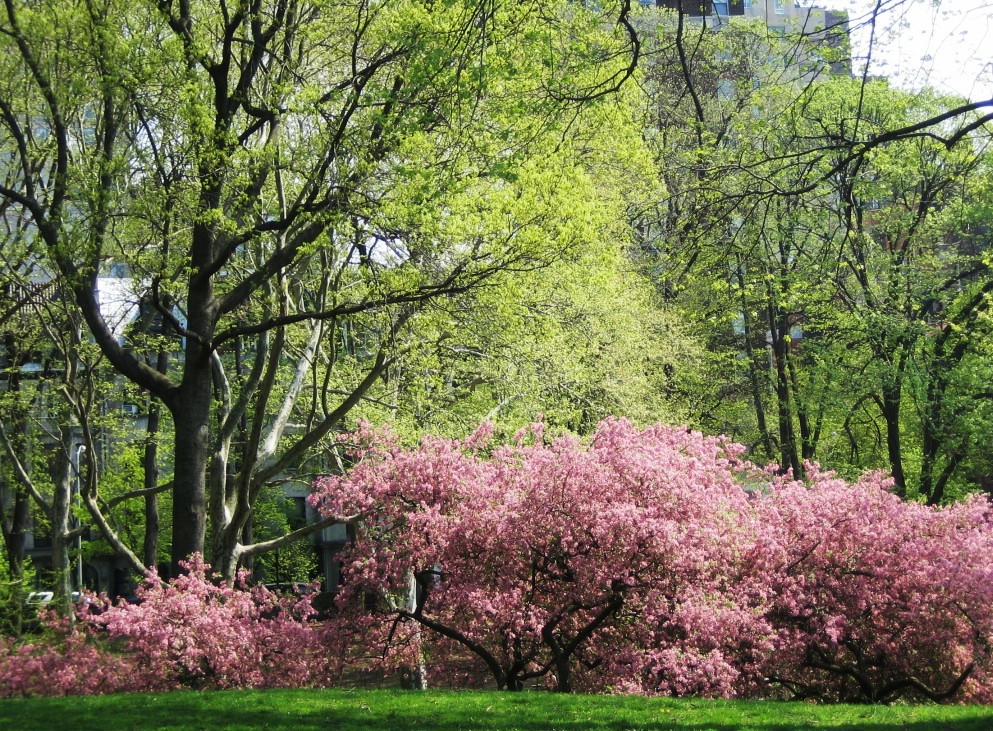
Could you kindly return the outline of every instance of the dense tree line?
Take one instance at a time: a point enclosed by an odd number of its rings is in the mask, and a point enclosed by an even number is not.
[[[4,338],[0,471],[6,580],[22,581],[28,532],[48,531],[60,596],[69,596],[71,555],[81,547],[125,557],[134,574],[202,552],[227,579],[278,551],[302,574],[311,568],[299,541],[348,514],[301,526],[284,515],[281,485],[346,472],[351,462],[335,436],[363,420],[389,424],[410,444],[426,433],[462,438],[486,419],[508,434],[543,412],[548,429],[587,434],[608,414],[688,425],[745,443],[751,459],[803,479],[814,460],[851,478],[867,469],[885,469],[901,497],[941,505],[991,485],[991,263],[988,105],[905,91],[850,74],[849,50],[837,28],[779,38],[761,24],[733,22],[716,31],[661,9],[633,10],[627,0],[590,7],[544,0],[527,4],[256,0],[240,2],[10,2],[0,17],[0,207],[3,217],[0,329]]]
[[[985,378],[991,280],[988,222],[982,222],[990,176],[989,133],[981,113],[959,99],[896,90],[883,81],[829,73],[837,45],[797,52],[796,40],[771,41],[762,26],[742,26],[693,37],[688,77],[674,72],[680,47],[660,34],[657,48],[647,47],[651,137],[667,192],[659,203],[636,214],[645,264],[654,275],[660,292],[707,341],[715,377],[695,418],[707,432],[731,434],[749,444],[754,453],[802,476],[805,460],[816,460],[851,474],[879,466],[890,471],[901,494],[937,504],[988,483],[991,466],[981,443],[990,430],[990,400]]]
[[[510,404],[527,411],[559,407],[576,426],[633,399],[629,385],[595,384],[598,360],[616,357],[601,332],[630,333],[637,377],[651,381],[658,318],[648,290],[617,256],[624,203],[644,171],[636,149],[618,171],[605,141],[638,137],[613,96],[637,56],[625,2],[614,9],[615,23],[605,28],[602,15],[541,3],[517,7],[475,4],[279,2],[10,2],[4,8],[0,137],[6,155],[3,172],[5,323],[10,409],[4,411],[4,491],[13,499],[6,540],[11,575],[19,576],[28,496],[48,515],[64,594],[67,549],[73,539],[68,498],[75,486],[97,538],[141,573],[167,553],[174,567],[186,556],[204,551],[229,578],[239,565],[321,528],[312,524],[282,536],[255,534],[254,508],[287,480],[303,481],[338,464],[327,439],[358,411],[403,421],[413,430],[457,426]],[[626,304],[627,319],[577,294],[554,290],[541,270],[573,266],[604,280]],[[559,352],[555,330],[594,333],[588,349],[550,368],[545,354]],[[129,403],[148,416],[139,435],[120,409]],[[459,418],[458,406],[485,390],[488,394]]]

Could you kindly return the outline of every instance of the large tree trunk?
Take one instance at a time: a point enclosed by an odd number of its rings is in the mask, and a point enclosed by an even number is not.
[[[199,223],[193,226],[193,245],[191,249],[191,262],[194,274],[190,275],[184,361],[182,382],[168,403],[172,413],[175,431],[172,544],[171,555],[171,570],[174,576],[181,572],[180,562],[197,553],[204,554],[207,511],[207,473],[212,451],[211,418],[213,392],[212,345],[217,319],[211,279],[198,273],[213,266],[216,241],[209,226]],[[216,182],[202,193],[202,203],[207,210],[218,196]]]
[[[203,554],[206,524],[206,472],[209,459],[210,442],[211,379],[209,366],[185,383],[182,395],[174,404],[172,411],[175,428],[175,459],[173,492],[171,570],[175,576],[182,571],[179,563],[195,553]]]

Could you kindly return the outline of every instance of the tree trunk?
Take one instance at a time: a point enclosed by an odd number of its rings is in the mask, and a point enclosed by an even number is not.
[[[242,529],[241,538],[242,545],[251,545],[254,541],[254,518],[251,514]],[[243,568],[247,570],[253,579],[257,578],[255,575],[255,559],[253,553],[244,559],[242,564]]]
[[[172,409],[175,431],[174,481],[173,490],[171,569],[173,577],[183,571],[178,563],[196,553],[203,554],[206,528],[206,473],[209,460],[210,442],[211,377],[208,361],[204,359],[206,367],[185,381],[181,397],[177,399]],[[196,365],[187,363],[188,374]]]
[[[769,314],[775,374],[775,387],[777,403],[780,449],[781,454],[780,465],[784,471],[789,469],[795,479],[803,479],[803,467],[800,459],[793,418],[792,395],[787,363],[789,356],[789,327],[785,313],[771,305],[768,309]]]
[[[23,579],[26,554],[26,538],[30,523],[30,496],[18,479],[11,479],[8,465],[3,465],[4,459],[0,459],[0,509],[0,519],[10,577],[16,589]],[[5,408],[8,435],[15,451],[20,453],[25,462],[25,413],[16,399],[16,395],[20,390],[20,368],[26,360],[20,351],[18,339],[9,332],[3,336],[5,350],[12,365],[8,378],[7,392],[15,395],[13,403]],[[2,514],[4,502],[7,495],[11,496],[11,506],[9,517]]]
[[[236,577],[241,559],[241,544],[240,539],[244,533],[231,530],[229,526],[223,526],[212,524],[212,529],[218,533],[213,542],[211,560],[212,569],[219,574],[225,581],[232,582]]]
[[[760,374],[764,369],[763,365],[756,360],[755,348],[752,341],[753,329],[749,312],[749,304],[745,295],[745,284],[742,272],[742,266],[739,261],[736,277],[741,298],[741,312],[743,327],[742,337],[746,354],[753,405],[761,441],[766,453],[766,457],[770,460],[775,459],[775,449],[768,427],[762,393]]]
[[[416,644],[418,648],[417,661],[412,665],[401,669],[401,686],[409,690],[427,690],[427,684],[426,669],[423,658],[423,653],[420,649],[421,631],[421,626],[417,624],[416,633]],[[417,612],[418,602],[418,582],[412,569],[408,575],[408,585],[407,610],[412,613]]]
[[[556,656],[555,660],[556,672],[556,692],[565,693],[572,693],[571,680],[571,665],[569,656]]]
[[[150,398],[148,402],[148,421],[146,431],[146,440],[143,457],[144,489],[151,490],[158,486],[159,472],[157,457],[157,441],[161,408],[157,401]],[[142,561],[150,568],[156,566],[158,559],[158,549],[160,529],[160,521],[157,493],[145,495],[145,531],[143,540]]]
[[[906,479],[903,467],[902,450],[902,439],[900,425],[901,395],[901,385],[898,381],[894,383],[884,383],[882,390],[882,413],[886,427],[887,449],[891,474],[894,480],[897,494],[906,497]]]
[[[803,460],[813,461],[815,456],[817,436],[816,431],[811,428],[810,418],[806,402],[801,398],[799,382],[795,361],[791,352],[788,362],[788,368],[790,379],[790,385],[796,405],[797,421],[800,430],[801,450],[801,456]]]
[[[12,494],[12,503],[9,517],[4,516],[3,525],[3,535],[5,547],[5,554],[10,577],[13,583],[18,583],[23,579],[24,565],[26,554],[26,540],[30,511],[30,498],[19,486],[9,487],[5,485],[0,488],[0,500],[7,494]]]
[[[74,474],[71,451],[72,445],[72,437],[71,428],[62,426],[59,430],[60,442],[57,447],[53,472],[54,492],[51,505],[52,573],[53,574],[54,604],[61,613],[68,615],[72,588],[72,576],[67,537],[70,525],[70,514],[74,480],[78,478]]]
[[[162,406],[159,400],[150,395],[147,401],[147,415],[146,438],[143,456],[143,489],[152,490],[157,487],[160,476],[158,461],[158,443]],[[160,531],[160,518],[157,492],[145,496],[145,531],[143,542],[142,558],[145,565],[150,568],[155,567],[158,562],[158,550]],[[159,350],[156,360],[156,370],[164,375],[168,371],[169,355],[167,351]]]

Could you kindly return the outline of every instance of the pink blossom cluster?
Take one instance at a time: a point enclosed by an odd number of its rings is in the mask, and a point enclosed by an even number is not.
[[[885,702],[901,698],[993,702],[993,510],[981,496],[939,510],[899,499],[879,473],[850,483],[809,464],[803,483],[747,463],[741,445],[682,429],[655,426],[640,430],[624,420],[608,419],[588,441],[569,436],[547,438],[537,423],[506,445],[495,444],[486,425],[465,441],[426,438],[417,449],[404,449],[387,434],[363,427],[350,473],[317,481],[313,502],[326,516],[361,515],[353,543],[343,555],[345,580],[332,622],[314,623],[308,599],[213,581],[202,559],[194,556],[183,575],[164,585],[153,574],[139,593],[142,603],[82,613],[75,623],[50,618],[48,635],[26,642],[0,641],[0,696],[70,694],[147,690],[325,685],[337,679],[346,663],[425,673],[431,684],[461,687],[488,684],[503,688],[548,687],[556,690]]]
[[[179,685],[190,687],[235,688],[289,687],[317,683],[327,674],[327,658],[317,627],[306,620],[314,613],[308,597],[281,596],[261,586],[244,587],[212,582],[201,557],[193,557],[186,565],[187,571],[165,586],[153,576],[138,592],[141,604],[118,604],[90,620],[105,629],[110,639],[124,642],[128,654],[138,662],[143,687],[168,687]]]
[[[487,426],[463,442],[428,437],[414,450],[400,448],[389,436],[364,429],[354,468],[345,476],[318,480],[313,503],[326,515],[364,514],[345,560],[345,585],[338,598],[342,632],[353,626],[367,642],[384,643],[375,653],[420,654],[433,681],[457,686],[478,683],[483,670],[498,687],[514,689],[536,684],[570,690],[751,697],[783,696],[875,702],[907,696],[937,700],[991,698],[989,642],[993,636],[993,533],[988,502],[978,498],[941,510],[901,501],[878,474],[850,484],[812,466],[806,483],[777,478],[742,459],[744,447],[687,430],[657,426],[639,430],[624,420],[608,419],[586,443],[573,437],[545,438],[539,424],[520,434],[512,445],[492,446]]]
[[[209,567],[196,555],[185,565],[188,572],[163,585],[153,573],[138,591],[139,604],[110,604],[99,599],[88,604],[73,624],[49,617],[49,633],[33,643],[0,643],[0,696],[85,694],[127,691],[155,691],[179,688],[256,688],[327,685],[339,670],[341,651],[332,632],[324,625],[309,621],[314,612],[307,597],[277,595],[261,586],[232,586],[210,580]]]
[[[61,695],[87,695],[117,692],[131,688],[130,679],[136,666],[130,657],[108,652],[95,645],[86,631],[74,630],[61,626],[44,637],[25,642],[17,642],[12,639],[0,638],[0,698]]]
[[[811,466],[807,484],[783,483],[754,505],[766,535],[770,571],[767,615],[777,630],[775,651],[764,664],[764,672],[797,695],[838,700],[885,702],[907,694],[932,700],[958,699],[987,702],[993,701],[990,643],[993,638],[993,536],[989,501],[978,496],[939,510],[898,498],[879,474],[868,474],[853,485]]]

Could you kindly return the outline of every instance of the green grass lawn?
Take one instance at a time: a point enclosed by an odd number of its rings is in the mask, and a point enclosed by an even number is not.
[[[287,691],[180,692],[169,694],[136,694],[81,698],[0,700],[0,729],[15,731],[81,731],[87,729],[114,731],[157,729],[251,729],[391,731],[419,730],[426,731],[634,731],[653,729],[677,729],[731,731],[784,731],[788,729],[875,729],[981,731],[993,730],[993,706],[820,706],[800,703],[707,701],[494,692],[328,691],[293,690]]]

